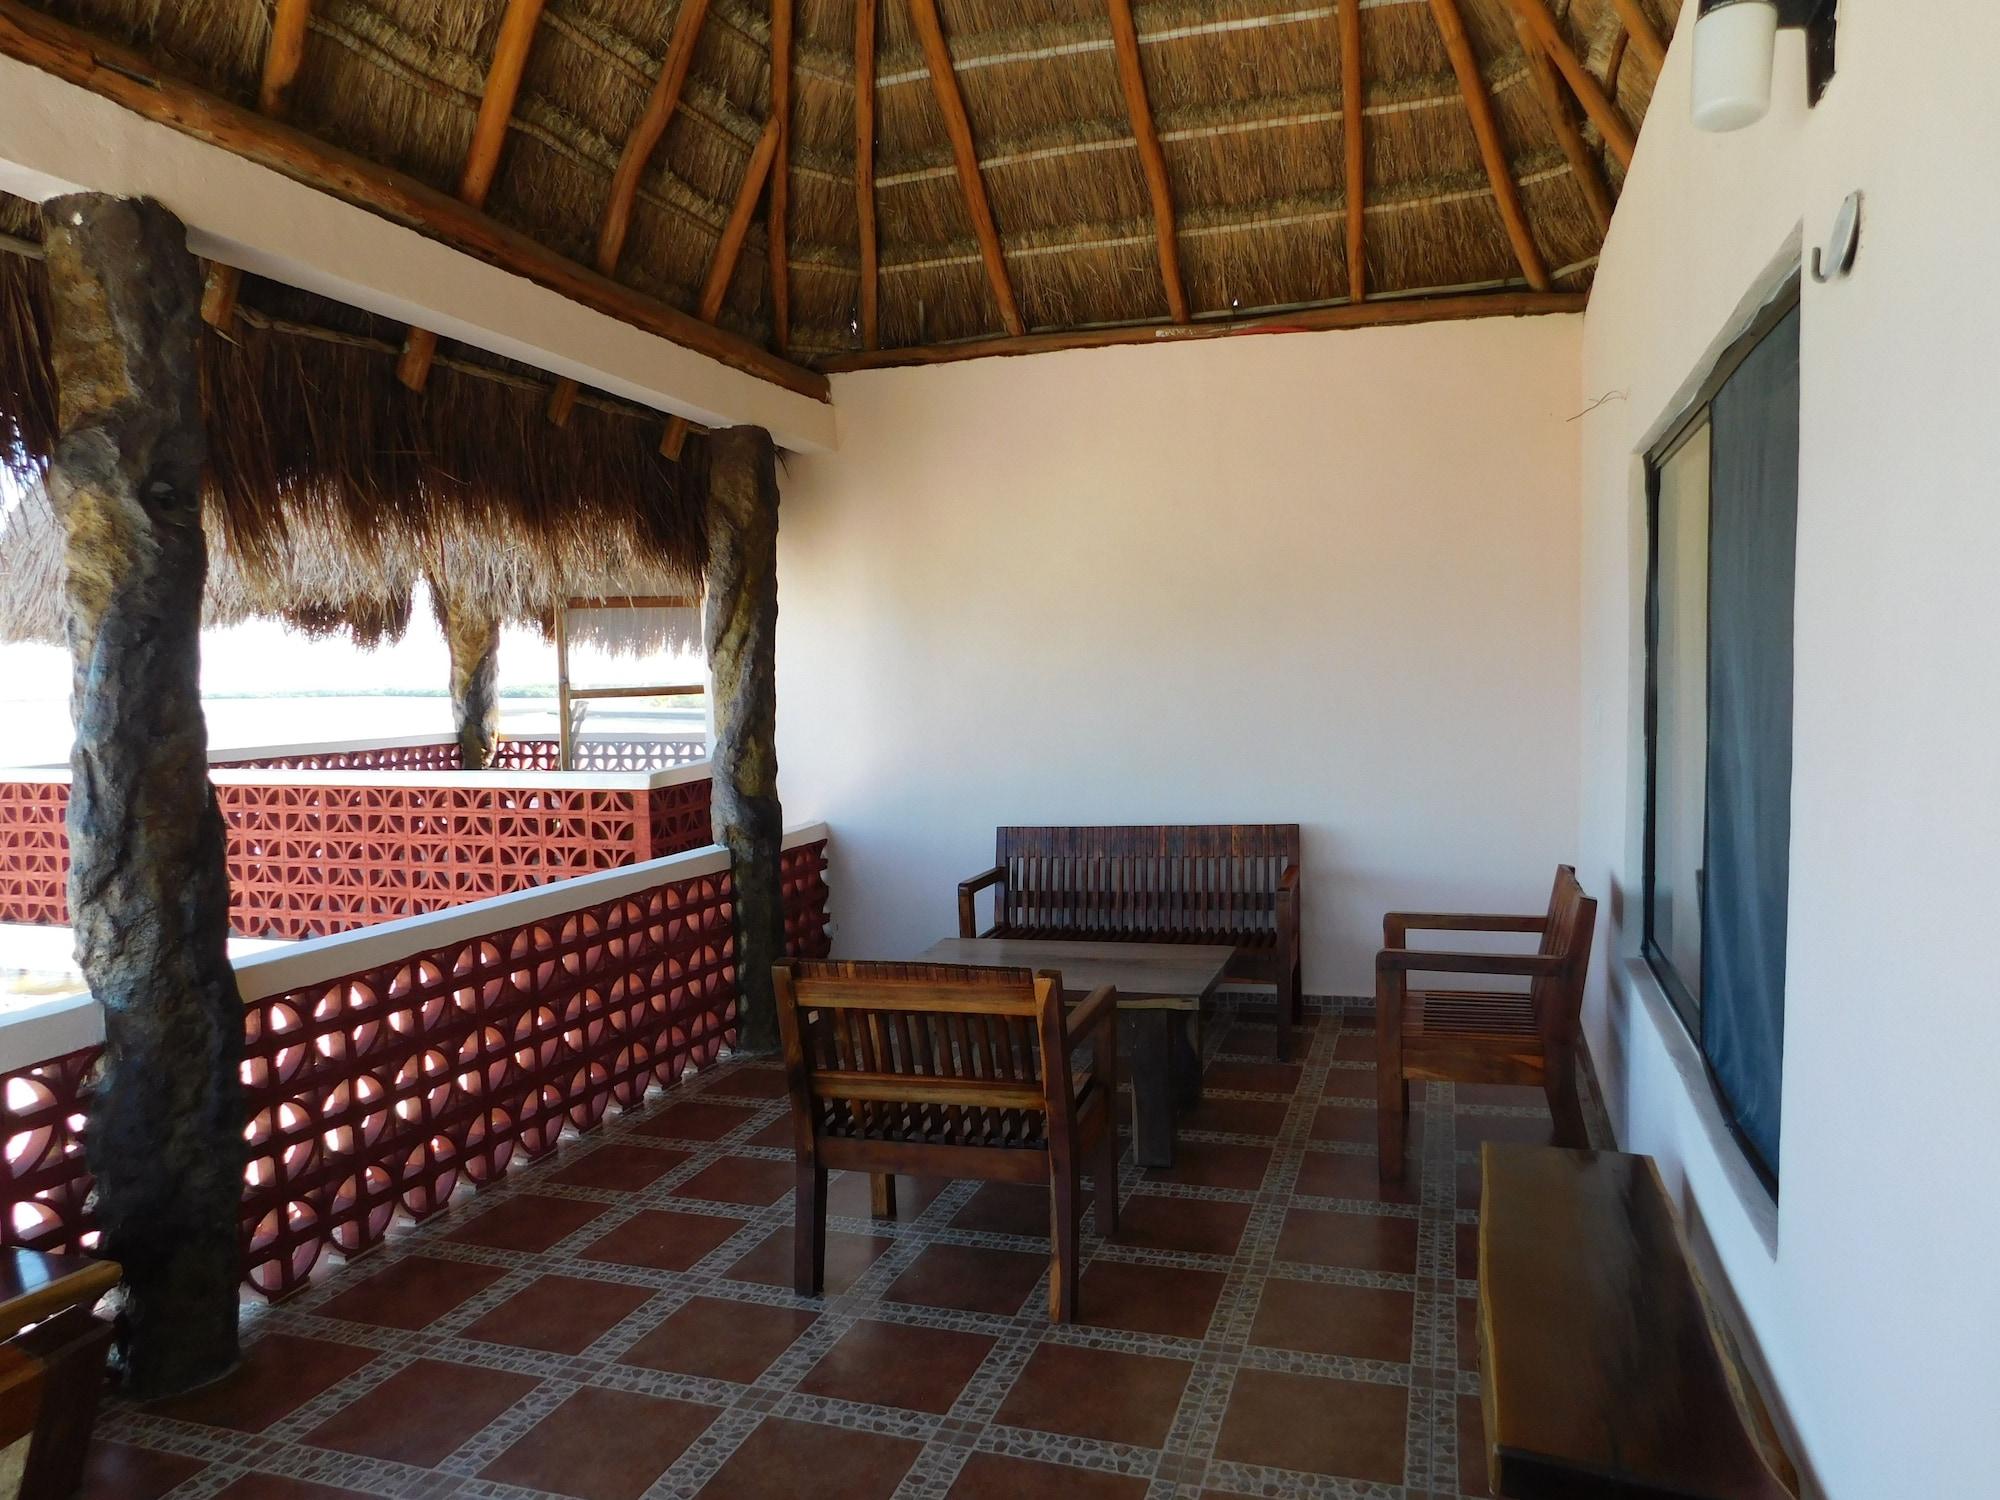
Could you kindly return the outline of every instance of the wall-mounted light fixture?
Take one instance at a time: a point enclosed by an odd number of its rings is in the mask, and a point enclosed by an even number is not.
[[[1698,129],[1720,132],[1740,129],[1761,119],[1769,107],[1776,32],[1782,28],[1803,29],[1807,35],[1809,103],[1816,105],[1834,71],[1837,0],[1700,0],[1694,36],[1693,79],[1693,120]]]

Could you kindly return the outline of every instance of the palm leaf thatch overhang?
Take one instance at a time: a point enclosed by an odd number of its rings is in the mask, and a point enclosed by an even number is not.
[[[591,395],[560,428],[545,419],[546,377],[488,355],[441,355],[424,392],[412,394],[393,378],[401,331],[366,313],[255,278],[244,278],[228,332],[204,327],[200,368],[209,445],[203,513],[211,550],[204,619],[213,626],[274,617],[312,635],[342,630],[364,646],[400,638],[409,621],[417,582],[426,583],[435,609],[549,630],[563,601],[699,595],[706,556],[704,505],[675,464],[658,454],[659,414]],[[61,641],[62,537],[42,482],[56,441],[56,396],[36,209],[0,194],[0,359],[0,462],[12,480],[13,502],[0,520],[0,640]],[[647,609],[587,613],[582,634],[616,650],[684,650],[696,639],[691,611]]]
[[[554,252],[753,343],[822,369],[1115,339],[1120,331],[1339,326],[1388,301],[1423,303],[1382,313],[1389,321],[1574,306],[1584,292],[1682,0],[677,0],[453,0],[42,0],[30,9],[137,50],[165,72],[449,193]],[[281,80],[272,77],[274,15],[299,39]]]

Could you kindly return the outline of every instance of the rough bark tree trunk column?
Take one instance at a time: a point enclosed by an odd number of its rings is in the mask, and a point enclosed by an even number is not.
[[[735,899],[740,1050],[767,1054],[777,1048],[775,1005],[769,968],[785,952],[781,879],[782,813],[778,797],[775,722],[776,549],[779,501],[772,439],[762,428],[736,427],[708,434],[697,461],[705,465],[709,559],[706,580],[705,629],[715,727],[710,757],[713,838],[730,852]]]
[[[497,696],[497,679],[500,621],[489,609],[449,595],[440,595],[450,659],[450,684],[456,734],[464,770],[481,770],[489,766],[498,737],[499,708]]]
[[[91,194],[56,198],[44,206],[61,433],[48,483],[65,535],[67,630],[73,665],[69,899],[81,968],[104,1011],[105,1054],[86,1139],[105,1251],[125,1269],[124,1356],[128,1390],[146,1396],[190,1388],[225,1373],[237,1360],[238,1215],[245,1153],[239,1067],[243,1044],[242,1006],[227,953],[228,895],[223,822],[208,778],[206,732],[199,694],[199,621],[206,565],[198,489],[205,448],[196,371],[201,279],[181,222],[157,203]]]

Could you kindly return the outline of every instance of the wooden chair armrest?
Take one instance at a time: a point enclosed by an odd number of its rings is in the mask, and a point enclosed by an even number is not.
[[[1085,1039],[1100,1026],[1115,1019],[1117,992],[1114,986],[1106,984],[1098,987],[1079,1005],[1067,1015],[1065,1025],[1066,1033],[1072,1045]]]
[[[1438,950],[1390,948],[1378,952],[1376,964],[1378,974],[1395,974],[1413,972],[1439,972],[1526,976],[1546,976],[1558,973],[1566,959],[1559,955],[1451,952]]]
[[[1542,915],[1414,912],[1391,912],[1384,916],[1384,939],[1386,947],[1405,948],[1407,934],[1412,931],[1453,931],[1542,934],[1547,928],[1547,917]]]
[[[1006,875],[1005,867],[997,865],[960,883],[958,889],[960,939],[971,939],[979,936],[974,902],[977,891],[1002,883]]]

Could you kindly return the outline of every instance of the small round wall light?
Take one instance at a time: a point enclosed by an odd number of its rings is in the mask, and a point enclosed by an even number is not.
[[[1692,117],[1697,129],[1722,133],[1741,129],[1763,118],[1770,106],[1776,35],[1780,29],[1795,28],[1806,32],[1809,103],[1816,105],[1833,73],[1837,0],[1700,0],[1694,33],[1692,77]]]

